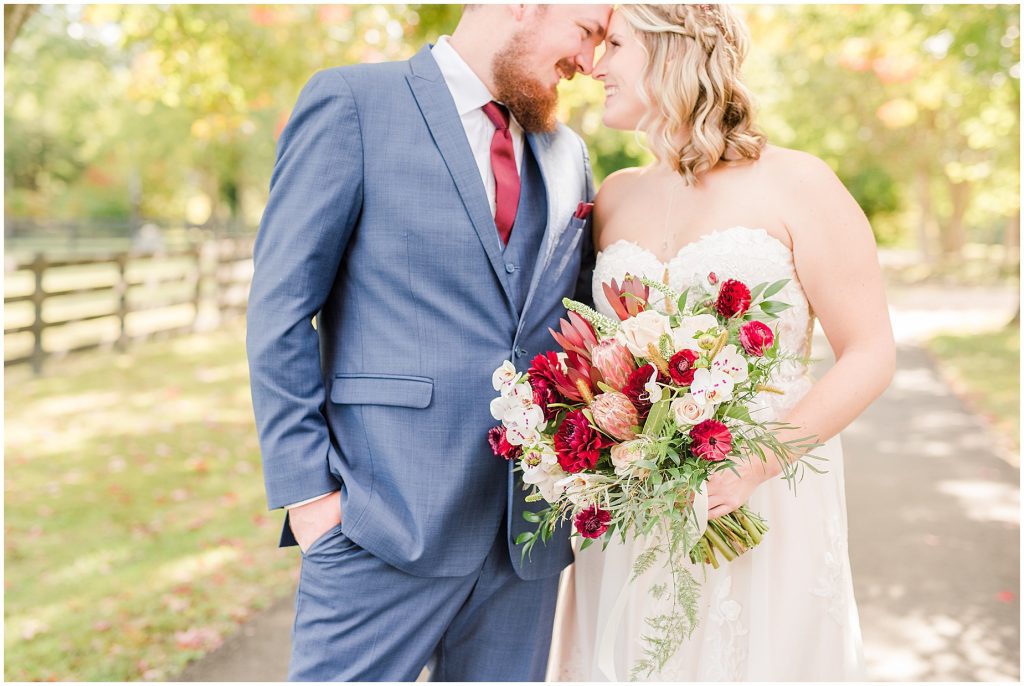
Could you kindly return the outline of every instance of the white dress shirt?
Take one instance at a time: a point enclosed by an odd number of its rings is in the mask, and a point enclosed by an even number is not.
[[[451,93],[476,162],[486,191],[492,216],[495,212],[496,204],[495,181],[491,164],[490,149],[495,130],[495,126],[481,108],[494,98],[481,80],[451,45],[448,36],[441,36],[433,47],[431,52]],[[512,138],[517,167],[521,172],[524,140],[522,128],[511,115],[509,128]]]
[[[488,199],[492,218],[496,210],[496,188],[490,156],[490,147],[496,128],[481,108],[494,99],[482,81],[450,44],[448,36],[441,36],[430,52],[438,65],[447,86],[451,93],[481,176]],[[511,115],[509,128],[512,138],[517,167],[521,173],[524,140],[522,128]],[[332,494],[333,491],[306,500],[284,506],[286,510],[318,500]]]

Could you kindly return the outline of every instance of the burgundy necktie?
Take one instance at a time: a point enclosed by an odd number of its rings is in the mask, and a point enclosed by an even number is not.
[[[496,199],[495,222],[501,241],[507,245],[516,216],[520,194],[520,180],[515,159],[512,137],[509,128],[509,114],[505,107],[492,100],[481,108],[496,127],[490,149],[491,163],[495,181]]]

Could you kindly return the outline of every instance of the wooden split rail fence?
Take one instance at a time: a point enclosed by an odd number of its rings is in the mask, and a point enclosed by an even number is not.
[[[252,238],[215,238],[190,248],[149,253],[125,252],[98,256],[53,258],[38,252],[31,260],[7,265],[5,277],[5,366],[30,364],[34,373],[40,374],[48,357],[89,349],[110,347],[124,351],[133,340],[190,332],[213,327],[227,318],[244,313],[252,271]],[[49,335],[88,322],[101,324],[83,336],[66,336],[64,345],[47,345]],[[142,329],[132,326],[133,315],[150,314],[148,325]],[[177,316],[161,318],[160,313],[176,309]],[[97,311],[96,304],[107,306]],[[21,339],[22,345],[10,345]]]

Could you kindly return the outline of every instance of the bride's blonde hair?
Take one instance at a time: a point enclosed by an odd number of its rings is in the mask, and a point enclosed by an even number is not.
[[[651,107],[639,126],[647,135],[647,145],[658,159],[682,175],[688,185],[695,184],[700,175],[714,167],[720,160],[757,160],[767,141],[765,136],[754,126],[752,96],[740,79],[740,68],[749,48],[749,35],[745,24],[732,8],[725,5],[664,4],[660,5],[622,4],[616,9],[634,30],[646,53],[647,59],[640,88],[641,95]]]

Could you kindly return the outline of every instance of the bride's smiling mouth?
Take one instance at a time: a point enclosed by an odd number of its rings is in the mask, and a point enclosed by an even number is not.
[[[606,99],[610,98],[617,94],[618,90],[618,86],[606,85],[605,90]]]

